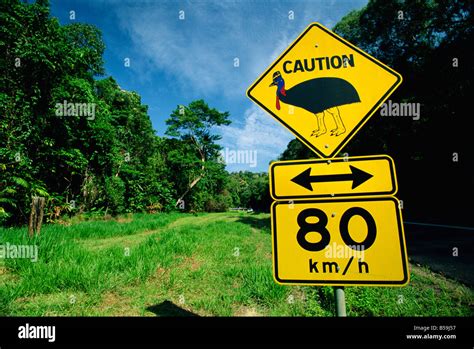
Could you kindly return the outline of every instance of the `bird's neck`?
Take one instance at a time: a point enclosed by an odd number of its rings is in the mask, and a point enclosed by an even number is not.
[[[285,90],[285,82],[282,80],[280,80],[277,84],[277,96],[281,98],[281,97],[286,95]]]
[[[282,98],[286,97],[286,90],[284,86],[284,84],[282,87],[278,86],[277,93],[277,97]]]

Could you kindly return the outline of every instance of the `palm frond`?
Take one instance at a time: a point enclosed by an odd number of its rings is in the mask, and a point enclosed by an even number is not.
[[[29,187],[29,183],[25,180],[23,178],[17,177],[13,177],[12,179],[14,183],[24,188],[28,188]]]

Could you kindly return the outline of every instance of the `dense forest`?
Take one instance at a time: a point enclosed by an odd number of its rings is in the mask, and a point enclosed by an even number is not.
[[[76,23],[63,26],[50,14],[48,0],[39,0],[32,4],[13,0],[0,0],[0,7],[0,145],[0,224],[23,224],[27,222],[33,195],[46,198],[46,221],[53,221],[63,216],[81,213],[116,214],[131,212],[155,212],[179,209],[187,211],[222,211],[232,207],[248,207],[257,210],[269,210],[268,174],[246,172],[228,173],[219,156],[219,137],[213,126],[229,125],[229,113],[217,110],[201,99],[178,107],[168,116],[166,137],[157,136],[139,94],[121,88],[113,78],[105,75],[103,57],[105,46],[99,29],[91,25]],[[405,80],[391,99],[398,102],[421,103],[421,116],[418,121],[408,117],[374,117],[344,150],[350,155],[389,154],[396,160],[400,192],[408,217],[423,217],[441,221],[468,219],[472,205],[466,205],[458,198],[473,195],[474,179],[470,170],[473,149],[469,141],[469,98],[472,94],[473,3],[469,1],[385,1],[375,0],[360,10],[349,13],[333,28],[337,33],[401,73]],[[297,140],[292,140],[279,159],[297,159],[317,157]]]
[[[158,137],[153,129],[147,110],[137,93],[123,90],[112,77],[104,77],[103,54],[105,47],[100,31],[93,26],[85,24],[60,25],[57,19],[50,17],[48,1],[38,1],[34,4],[1,0],[0,56],[2,72],[0,79],[0,222],[10,224],[27,223],[32,196],[46,197],[46,219],[51,221],[62,216],[86,212],[109,214],[144,211],[149,212],[177,209],[189,211],[221,211],[233,206],[263,208],[262,199],[267,193],[267,174],[243,173],[228,174],[219,158],[219,136],[212,133],[212,126],[229,124],[228,113],[218,111],[200,100],[176,108],[167,119],[167,137]]]

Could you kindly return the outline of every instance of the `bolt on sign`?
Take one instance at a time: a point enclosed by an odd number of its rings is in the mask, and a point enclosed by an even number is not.
[[[318,23],[312,23],[270,66],[251,86],[247,92],[248,97],[269,113],[308,147],[323,158],[332,158],[342,149],[400,84],[402,80],[401,75],[376,59]]]

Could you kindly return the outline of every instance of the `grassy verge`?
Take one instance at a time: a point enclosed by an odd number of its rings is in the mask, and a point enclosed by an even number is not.
[[[269,218],[266,214],[253,215],[238,213],[203,214],[195,216],[173,213],[150,215],[134,215],[106,221],[80,221],[67,225],[46,225],[40,237],[28,241],[25,229],[0,229],[0,243],[21,244],[35,243],[39,248],[39,259],[36,263],[20,259],[7,259],[0,262],[0,315],[113,315],[164,316],[168,315],[267,316],[333,316],[333,296],[331,287],[298,287],[277,285],[272,278],[271,246]],[[473,316],[473,290],[421,267],[411,266],[411,283],[403,288],[363,287],[345,288],[349,316]]]

